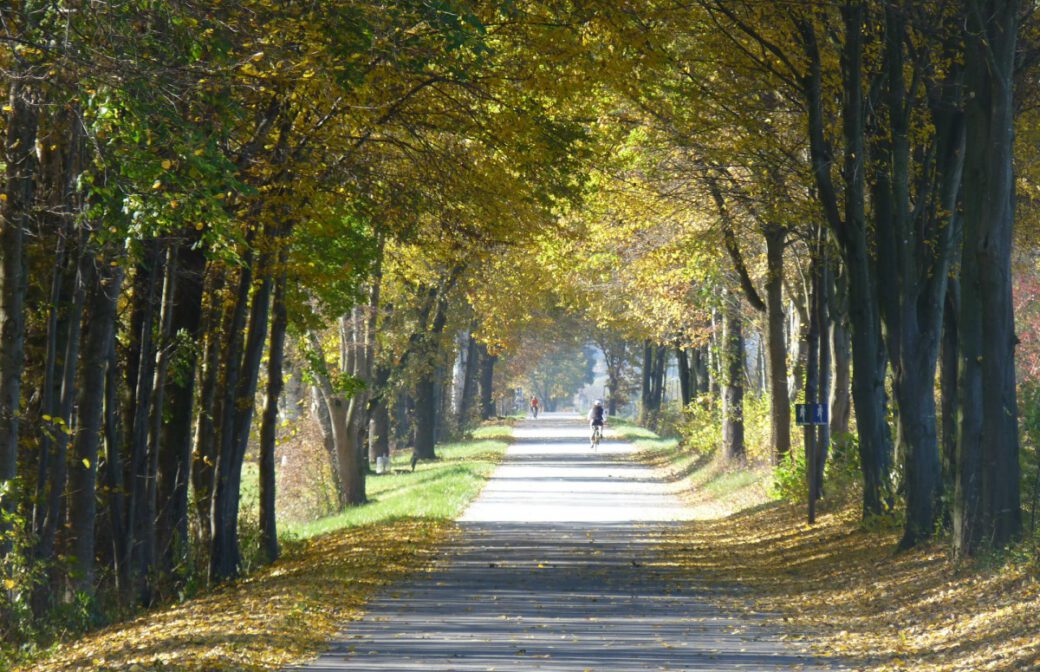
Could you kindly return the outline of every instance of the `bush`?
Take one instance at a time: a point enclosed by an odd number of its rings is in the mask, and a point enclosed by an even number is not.
[[[1,543],[6,547],[7,552],[0,556],[0,631],[0,646],[17,645],[34,640],[37,635],[29,600],[35,588],[45,580],[45,568],[42,562],[31,560],[35,541],[24,518],[14,512],[6,512],[0,509],[0,514],[3,518]],[[14,491],[18,489],[18,481],[8,481],[0,485],[0,503],[8,497],[21,498]]]
[[[701,454],[711,453],[718,448],[720,441],[721,413],[719,405],[714,398],[706,395],[695,400],[676,415],[673,426],[674,433],[681,438],[684,445],[694,452]]]
[[[793,445],[789,456],[783,460],[774,468],[773,481],[769,489],[771,496],[788,501],[797,502],[806,502],[808,495],[804,451],[795,449]]]
[[[687,447],[698,453],[709,453],[720,447],[721,437],[721,403],[709,395],[703,395],[680,411],[678,405],[670,407],[667,416],[662,412],[662,417],[668,417],[670,424],[666,425],[672,434],[679,436]],[[744,401],[744,411],[745,439],[748,460],[753,463],[759,463],[771,459],[771,437],[769,399],[767,395],[757,396],[747,395]]]
[[[1040,521],[1040,382],[1025,382],[1020,385],[1020,404],[1022,443],[1022,493],[1026,516],[1025,523],[1028,527],[1025,533],[1034,539],[1034,547],[1040,549],[1037,543],[1037,525]]]
[[[824,496],[857,490],[861,482],[861,472],[857,437],[851,433],[832,436],[828,458],[824,471],[823,492]],[[808,495],[805,456],[800,431],[792,432],[792,448],[790,456],[775,467],[773,483],[770,490],[771,494],[778,498],[795,502],[806,502]]]
[[[747,451],[748,461],[755,463],[763,463],[772,461],[770,398],[767,394],[758,395],[745,397],[744,410],[745,440]]]

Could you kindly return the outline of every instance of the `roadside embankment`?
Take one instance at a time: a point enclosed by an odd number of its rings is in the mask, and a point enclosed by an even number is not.
[[[621,428],[646,448],[643,457],[686,484],[685,490],[700,519],[682,524],[664,548],[664,563],[682,568],[706,583],[737,589],[719,591],[723,608],[776,615],[791,639],[806,640],[819,654],[855,661],[858,669],[945,672],[956,670],[1040,670],[1040,583],[1036,561],[1014,551],[969,563],[954,564],[943,540],[908,552],[896,553],[900,530],[896,521],[862,522],[855,491],[839,494],[823,502],[816,525],[806,525],[804,506],[770,498],[770,468],[731,468],[712,458],[681,449],[676,441],[659,438],[647,432]]]
[[[371,503],[297,529],[297,538],[287,540],[285,555],[278,562],[230,585],[220,587],[184,602],[151,610],[130,621],[119,623],[58,646],[46,657],[20,668],[26,672],[174,670],[216,672],[226,670],[277,670],[317,655],[345,622],[359,618],[372,593],[417,572],[428,571],[441,546],[453,537],[454,519],[479,492],[512,439],[509,426],[483,427],[468,441],[438,447],[441,460],[419,464],[414,473],[408,467],[409,455],[396,456],[391,475],[373,477],[368,485]]]

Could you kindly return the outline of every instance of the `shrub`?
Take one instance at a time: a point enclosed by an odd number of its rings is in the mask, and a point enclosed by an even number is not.
[[[857,437],[851,433],[832,436],[824,472],[823,489],[824,496],[857,490],[861,482],[861,472]],[[808,494],[804,448],[801,439],[801,431],[792,432],[792,448],[790,456],[775,467],[773,483],[770,490],[772,495],[781,499],[797,502],[806,502]]]
[[[1020,385],[1020,404],[1022,443],[1022,491],[1026,514],[1027,534],[1033,538],[1035,547],[1039,550],[1037,534],[1037,525],[1040,521],[1040,382],[1025,382]],[[1040,552],[1036,555],[1040,561]]]
[[[695,400],[685,407],[680,414],[676,414],[673,427],[674,433],[681,438],[684,445],[694,452],[703,454],[712,452],[718,447],[720,440],[721,415],[719,406],[711,396],[704,396]]]

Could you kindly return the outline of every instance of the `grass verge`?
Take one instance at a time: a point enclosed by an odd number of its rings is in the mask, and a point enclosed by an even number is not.
[[[131,621],[120,623],[57,647],[51,655],[22,669],[40,672],[95,670],[99,672],[169,670],[204,672],[277,670],[317,655],[345,622],[359,618],[368,599],[376,590],[416,572],[428,570],[440,547],[456,530],[452,520],[479,491],[508,444],[511,431],[507,426],[478,429],[472,441],[439,446],[440,461],[420,464],[415,471],[371,478],[369,490],[374,503],[297,530],[304,541],[290,545],[284,559],[242,580],[186,602],[152,610]],[[403,457],[394,463],[396,472],[408,461]]]
[[[625,421],[615,422],[615,437],[629,441],[640,450],[638,458],[660,470],[669,481],[682,483],[681,495],[694,510],[695,518],[712,519],[727,515],[771,501],[769,491],[771,469],[767,464],[737,466],[728,464],[714,451],[696,451],[684,446],[678,439],[661,437],[651,431]]]
[[[863,524],[853,492],[824,502],[815,526],[806,526],[804,506],[775,501],[768,496],[769,468],[728,469],[718,461],[661,441],[642,429],[637,438],[649,444],[642,457],[689,485],[690,500],[699,508],[700,519],[683,524],[664,546],[661,563],[679,568],[716,589],[712,591],[722,607],[737,613],[774,614],[789,640],[804,640],[822,657],[839,658],[854,669],[885,671],[909,669],[925,672],[1040,669],[1040,628],[1035,617],[1040,611],[1040,585],[1035,564],[1012,556],[957,566],[950,561],[945,543],[896,554],[900,530],[893,526]]]
[[[417,517],[453,520],[479,492],[501,458],[511,438],[511,427],[495,425],[478,428],[473,432],[472,439],[456,443],[442,444],[437,447],[438,460],[431,462],[420,462],[413,473],[410,468],[410,454],[394,455],[391,473],[366,479],[366,487],[369,503],[320,520],[286,526],[286,533],[305,539],[344,527],[367,524],[403,517]]]

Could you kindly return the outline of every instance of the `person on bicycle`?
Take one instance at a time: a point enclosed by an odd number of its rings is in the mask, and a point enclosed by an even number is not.
[[[537,418],[539,411],[539,399],[535,396],[531,398],[530,404],[530,408],[531,414],[533,418]]]
[[[589,412],[587,417],[589,421],[593,436],[592,442],[595,443],[595,436],[598,431],[602,436],[602,429],[605,424],[605,409],[601,400],[596,400]]]

